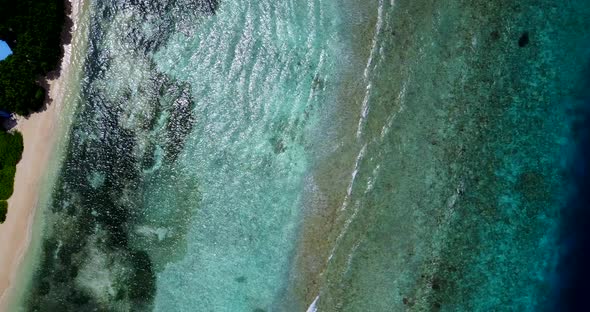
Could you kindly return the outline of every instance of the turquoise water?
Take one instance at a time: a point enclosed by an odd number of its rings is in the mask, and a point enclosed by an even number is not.
[[[43,210],[45,224],[41,255],[27,296],[21,300],[24,311],[307,311],[538,311],[549,305],[550,277],[557,263],[559,216],[567,189],[565,153],[571,145],[577,83],[590,56],[588,35],[583,32],[590,20],[590,9],[581,1],[558,4],[543,2],[503,5],[480,1],[374,1],[361,4],[348,1],[337,3],[322,0],[203,2],[169,1],[91,1],[89,45],[76,113],[62,169],[50,205]]]
[[[10,55],[12,54],[12,51],[6,42],[0,40],[0,61],[5,59]]]
[[[338,7],[320,1],[279,4],[270,1],[245,3],[222,3],[214,15],[210,7],[178,2],[137,5],[103,2],[92,3],[89,56],[85,68],[85,80],[63,174],[47,218],[68,224],[49,232],[43,266],[49,269],[39,274],[37,292],[30,303],[31,309],[89,309],[97,305],[103,309],[181,311],[193,306],[210,307],[215,311],[272,310],[282,305],[302,216],[302,195],[306,177],[316,158],[337,144],[324,140],[331,135],[323,132],[333,121],[335,94],[342,63],[347,61],[346,45],[339,42]]]
[[[191,94],[195,94],[194,110],[195,122],[176,163],[178,167],[193,173],[199,184],[200,201],[187,234],[186,255],[157,274],[158,285],[154,309],[162,311],[192,306],[208,307],[217,311],[252,311],[256,309],[275,310],[287,282],[287,275],[301,217],[301,193],[305,183],[304,177],[313,163],[314,146],[321,137],[314,137],[314,129],[320,128],[322,114],[330,114],[329,100],[338,73],[336,55],[344,53],[337,41],[336,22],[331,17],[338,16],[336,7],[323,1],[284,3],[257,1],[239,3],[222,3],[219,12],[213,17],[197,22],[198,27],[174,34],[154,56],[156,68],[181,83],[190,85]],[[197,291],[199,296],[185,296]]]

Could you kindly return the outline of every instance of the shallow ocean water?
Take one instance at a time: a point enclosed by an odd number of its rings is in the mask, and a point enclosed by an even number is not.
[[[28,294],[21,300],[24,311],[291,311],[539,311],[549,306],[552,275],[558,262],[560,213],[567,194],[568,150],[572,147],[580,81],[590,58],[590,40],[584,32],[590,22],[590,8],[583,0],[561,3],[524,1],[502,5],[485,1],[376,1],[360,4],[351,1],[297,0],[282,2],[241,0],[232,2],[171,0],[167,1],[90,1],[89,47],[64,162],[50,204],[43,210],[44,228],[41,251]]]
[[[571,146],[571,125],[576,119],[577,96],[588,61],[588,37],[583,30],[588,20],[588,4],[582,1],[559,5],[542,2],[502,5],[485,2],[452,1],[441,4],[427,1],[399,2],[384,4],[380,62],[375,71],[374,91],[365,134],[368,143],[356,177],[346,231],[341,232],[340,243],[325,274],[317,307],[324,311],[399,310],[487,311],[492,310],[540,311],[549,306],[551,281],[558,258],[559,217],[566,202],[568,185],[565,173]],[[530,42],[521,47],[519,43],[526,32]]]

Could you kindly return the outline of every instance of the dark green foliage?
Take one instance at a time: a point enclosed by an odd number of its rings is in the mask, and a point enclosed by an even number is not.
[[[27,115],[32,111],[37,111],[42,107],[45,92],[37,82],[51,71],[57,69],[61,56],[61,33],[66,18],[65,9],[65,2],[61,0],[0,0],[0,39],[6,41],[13,53],[0,63],[0,109],[17,113],[21,115]]]
[[[8,205],[6,201],[2,200],[0,200],[0,223],[2,223],[5,221],[6,217],[7,209]]]
[[[0,132],[0,200],[7,200],[12,194],[13,190],[14,178],[16,170],[16,165],[21,158],[23,150],[23,139],[21,134],[17,132],[13,134],[2,132]]]

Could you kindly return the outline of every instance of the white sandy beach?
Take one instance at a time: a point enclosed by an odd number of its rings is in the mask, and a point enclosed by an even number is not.
[[[83,2],[82,0],[72,0],[72,18],[74,25],[71,30],[74,37],[71,44],[65,45],[65,53],[62,63],[61,77],[50,82],[50,96],[53,100],[43,112],[33,114],[27,119],[19,117],[16,129],[22,133],[24,140],[24,150],[21,161],[17,165],[14,188],[14,193],[8,201],[9,205],[6,221],[0,225],[0,311],[7,311],[10,297],[18,280],[18,273],[33,236],[33,226],[36,209],[40,201],[43,182],[47,177],[47,168],[56,153],[55,145],[59,140],[58,135],[63,133],[60,117],[64,107],[65,94],[67,94],[70,80],[73,76],[72,69],[72,45],[76,50],[78,20]]]

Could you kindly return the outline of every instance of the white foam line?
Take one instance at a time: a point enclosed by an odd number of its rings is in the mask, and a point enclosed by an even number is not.
[[[348,255],[347,260],[346,268],[344,272],[345,272],[345,274],[349,272],[352,265],[352,262],[356,251],[360,245],[361,242],[359,240],[351,249]]]
[[[317,303],[319,299],[319,295],[318,295],[311,304],[306,311],[307,312],[317,312]]]
[[[367,187],[365,191],[365,195],[366,194],[373,190],[374,184],[374,182],[380,170],[380,165],[377,165],[374,169],[372,173],[371,178],[370,176],[367,183]]]
[[[404,100],[406,92],[407,82],[405,80],[402,86],[402,90],[400,92],[396,101],[397,101],[399,105],[399,109],[391,115],[388,118],[386,123],[382,128],[380,137],[382,141],[383,140],[389,131],[398,113],[402,112],[404,108]]]
[[[351,180],[349,184],[347,189],[347,193],[344,198],[340,211],[344,211],[348,207],[348,203],[352,194],[352,190],[357,176],[361,161],[363,160],[367,149],[367,143],[361,149],[356,159],[354,169],[351,175]],[[342,230],[339,234],[335,241],[334,245],[327,260],[327,264],[331,261],[338,246],[342,238],[347,231],[349,226],[355,218],[357,214],[358,210],[358,205],[354,210],[351,216],[346,220]]]
[[[341,208],[341,211],[345,209],[347,205],[344,204],[348,202],[348,200],[352,193],[352,189],[359,169],[360,163],[364,157],[364,156],[366,152],[367,144],[365,144],[362,148],[357,156],[355,163],[354,169],[351,175],[351,179],[348,186],[347,191],[344,202]]]
[[[381,30],[383,22],[382,16],[383,10],[383,0],[379,1],[378,11],[378,15],[377,20],[376,27],[372,41],[372,44],[369,57],[367,63],[366,67],[365,67],[363,76],[366,82],[368,80],[370,68],[373,60],[373,57],[377,48],[378,38],[378,36]]]
[[[359,205],[356,205],[356,206],[351,216],[346,220],[342,230],[339,234],[331,251],[328,259],[327,262],[328,263],[331,261],[336,250],[339,247],[340,243],[344,236],[347,232],[349,227],[356,217],[357,214],[359,210]]]
[[[361,116],[358,123],[357,132],[357,140],[361,137],[364,123],[368,114],[369,109],[369,105],[368,103],[370,95],[371,85],[369,82],[369,76],[374,56],[377,51],[378,43],[378,37],[381,31],[383,23],[383,0],[380,0],[379,3],[377,20],[374,34],[372,40],[371,48],[368,60],[363,73],[364,80],[367,84],[367,88],[365,94],[362,105]]]
[[[365,96],[364,96],[362,104],[361,112],[361,116],[358,123],[356,135],[358,139],[361,136],[364,122],[365,121],[368,114],[369,108],[368,101],[369,103],[370,94],[372,86],[372,85],[373,84],[369,83],[366,88]]]

